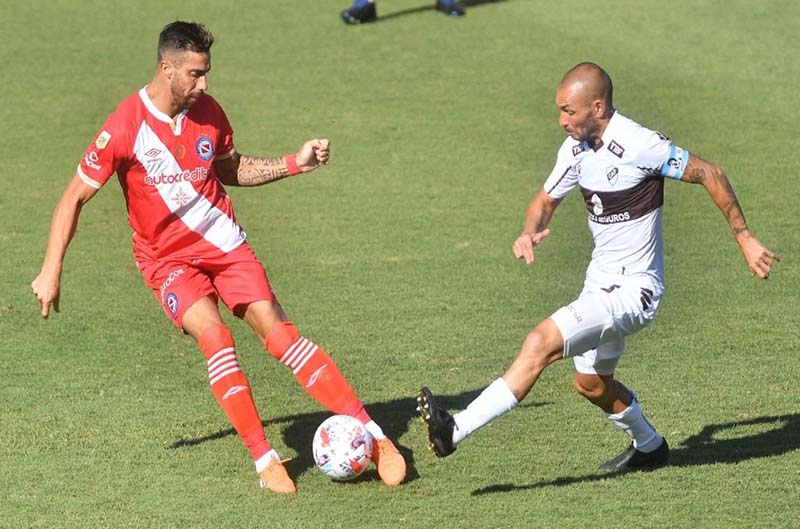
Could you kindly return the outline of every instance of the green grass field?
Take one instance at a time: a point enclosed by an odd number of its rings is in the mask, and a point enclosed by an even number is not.
[[[800,527],[800,397],[798,164],[795,160],[800,4],[790,0],[564,2],[472,0],[468,16],[454,21],[432,11],[428,0],[379,0],[380,23],[346,28],[337,19],[348,0],[133,2],[10,0],[0,6],[3,74],[0,221],[0,367],[0,528],[246,528],[365,527],[422,528],[795,528]],[[382,486],[373,470],[353,484],[333,484],[313,468],[309,440],[325,414],[295,383],[289,372],[266,355],[244,324],[228,317],[270,439],[297,477],[299,495],[287,499],[261,492],[246,451],[212,398],[201,353],[164,316],[134,267],[122,193],[113,181],[87,206],[67,258],[62,285],[62,314],[41,320],[29,285],[40,269],[52,210],[88,142],[119,101],[151,79],[159,28],[175,18],[204,21],[216,35],[210,91],[226,107],[241,153],[280,156],[314,135],[332,138],[333,162],[322,171],[262,188],[231,190],[237,212],[287,311],[304,333],[327,348],[409,461],[409,479],[395,490]],[[533,268],[525,268],[510,253],[529,200],[550,170],[564,133],[558,127],[553,93],[564,71],[584,59],[601,63],[614,78],[617,109],[726,169],[756,236],[784,257],[767,283],[751,278],[722,217],[702,188],[668,181],[664,216],[668,291],[656,324],[630,339],[617,376],[638,391],[644,410],[673,445],[673,465],[652,473],[606,476],[595,466],[624,448],[627,439],[571,389],[572,362],[553,365],[520,408],[474,435],[450,459],[438,460],[426,451],[425,427],[415,417],[413,397],[421,383],[432,386],[456,410],[504,370],[532,326],[578,294],[591,250],[584,208],[576,193],[561,205]]]

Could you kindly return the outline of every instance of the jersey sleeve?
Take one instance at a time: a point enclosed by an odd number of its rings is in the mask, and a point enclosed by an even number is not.
[[[574,157],[570,141],[566,140],[562,145],[558,153],[556,162],[550,174],[547,178],[544,184],[544,190],[546,194],[552,198],[559,200],[568,194],[578,183],[578,177],[577,173],[574,169]]]
[[[233,129],[221,105],[215,99],[210,98],[213,103],[214,122],[218,129],[218,135],[216,143],[215,158],[218,160],[223,160],[231,157],[234,153]]]
[[[676,180],[680,180],[688,163],[690,153],[686,150],[673,144],[669,138],[658,132],[652,132],[641,154],[642,166],[654,168],[653,172],[663,177],[671,178]]]
[[[77,174],[86,184],[96,189],[100,189],[118,169],[124,156],[124,146],[125,142],[120,127],[116,126],[115,115],[112,114],[95,137],[93,141],[87,148],[77,167]]]

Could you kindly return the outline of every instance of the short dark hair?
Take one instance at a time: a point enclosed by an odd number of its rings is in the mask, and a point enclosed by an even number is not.
[[[214,38],[211,32],[202,24],[194,22],[186,22],[177,20],[164,26],[159,36],[158,49],[158,60],[161,61],[165,53],[172,51],[192,51],[198,53],[209,53],[210,49],[214,42]]]

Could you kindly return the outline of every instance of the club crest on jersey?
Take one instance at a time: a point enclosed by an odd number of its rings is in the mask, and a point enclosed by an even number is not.
[[[207,136],[202,136],[197,140],[196,147],[196,151],[198,156],[204,161],[210,161],[214,155],[214,146],[212,140]]]
[[[166,305],[173,319],[177,316],[179,304],[177,295],[173,293],[169,293],[166,297]]]
[[[606,175],[608,180],[611,185],[613,185],[617,182],[619,174],[619,170],[616,166],[612,166],[608,168],[607,167],[607,171]]]
[[[622,158],[625,151],[623,147],[614,140],[612,140],[608,146],[608,150],[613,154],[619,158]]]

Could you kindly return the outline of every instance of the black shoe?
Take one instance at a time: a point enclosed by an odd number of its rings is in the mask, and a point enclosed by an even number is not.
[[[377,19],[375,3],[369,3],[361,7],[352,7],[341,12],[341,18],[344,23],[349,24],[356,24],[372,22]]]
[[[642,452],[635,449],[632,443],[625,451],[614,458],[601,465],[600,469],[619,472],[633,470],[653,470],[667,464],[670,451],[666,438],[662,438],[662,442],[655,451],[648,453]]]
[[[435,9],[442,12],[447,15],[457,17],[464,16],[467,12],[463,6],[452,0],[437,0],[436,2]]]
[[[437,457],[446,457],[455,451],[456,447],[453,441],[453,433],[456,425],[452,415],[446,410],[438,406],[432,394],[428,388],[422,387],[417,397],[418,406],[417,410],[428,428],[429,447]]]

